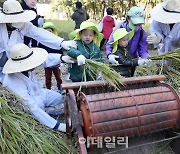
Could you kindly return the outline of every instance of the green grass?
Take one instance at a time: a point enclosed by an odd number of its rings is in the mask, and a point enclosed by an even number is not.
[[[68,34],[72,31],[73,31],[75,26],[75,22],[71,20],[45,20],[51,22],[52,22],[55,26],[57,29],[59,33],[59,36],[65,39],[66,40],[68,40]]]
[[[68,40],[68,34],[73,31],[75,26],[75,22],[72,20],[49,20],[51,19],[45,21],[47,21],[53,22],[53,23],[57,29],[59,33],[59,36],[65,39],[66,40]],[[149,25],[151,24],[147,23],[146,25],[143,25],[143,29],[147,32],[148,36],[150,34],[149,31]],[[94,21],[95,24],[98,25],[98,21]]]

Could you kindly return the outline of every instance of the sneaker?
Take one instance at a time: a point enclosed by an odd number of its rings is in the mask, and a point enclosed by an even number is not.
[[[62,115],[63,117],[64,113],[64,104],[61,104],[59,105],[47,107],[46,106],[45,110],[49,115],[54,116],[58,116]]]
[[[65,90],[62,89],[62,87],[59,87],[58,90],[59,93],[63,95],[65,95]]]

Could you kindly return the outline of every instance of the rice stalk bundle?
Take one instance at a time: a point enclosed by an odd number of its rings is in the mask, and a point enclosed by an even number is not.
[[[14,110],[15,106],[13,105],[17,102],[9,102],[5,97],[1,95],[0,98],[0,153],[5,154],[12,153],[17,154],[21,153],[34,154],[38,153],[39,154],[61,154],[70,153],[70,148],[64,140],[63,136],[59,131],[55,131],[50,129],[45,126],[42,125],[38,122],[32,117],[28,114],[17,108]],[[12,107],[9,105],[13,104]]]
[[[111,85],[111,86],[120,91],[120,86],[123,85],[122,78],[122,76],[113,69],[107,64],[101,63],[96,61],[90,60],[92,59],[87,59],[86,62],[84,69],[84,72],[88,72],[90,76],[91,76],[93,80],[96,80],[94,76],[98,76],[96,75],[101,74],[103,80],[104,80]],[[84,78],[86,81],[86,73],[84,73]]]
[[[169,84],[178,91],[179,94],[180,92],[180,73],[178,69],[170,66],[166,65],[166,67],[164,67],[163,72],[166,76],[167,78],[167,83]]]
[[[172,62],[172,66],[176,67],[176,68],[180,69],[180,49],[177,49],[177,50],[169,52],[169,53],[162,54],[160,55],[149,57],[151,60],[162,60],[162,65],[163,63],[163,61],[166,60],[171,60]]]

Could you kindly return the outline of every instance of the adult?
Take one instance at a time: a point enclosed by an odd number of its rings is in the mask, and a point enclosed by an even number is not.
[[[61,105],[63,108],[63,99],[62,95],[57,92],[46,89],[41,87],[38,82],[36,78],[35,72],[35,68],[40,65],[47,59],[48,55],[47,51],[43,49],[39,48],[30,48],[24,44],[20,43],[13,46],[10,51],[10,57],[8,61],[6,63],[3,69],[3,73],[5,73],[5,76],[3,81],[3,85],[19,96],[22,100],[22,103],[25,109],[30,111],[37,120],[48,127],[53,129],[57,129],[63,132],[66,132],[66,124],[60,122],[56,120],[45,112],[45,107],[50,107],[62,104]],[[58,58],[56,62],[59,62],[59,58]]]
[[[118,61],[114,58],[118,58],[117,56],[113,54],[112,45],[111,45],[114,40],[113,37],[114,32],[118,29],[121,28],[125,28],[128,33],[129,31],[129,35],[130,39],[128,43],[127,49],[130,50],[131,53],[134,59],[139,57],[144,58],[148,57],[148,52],[147,48],[148,46],[147,39],[147,35],[145,31],[143,30],[142,25],[143,24],[145,23],[144,18],[144,12],[142,8],[135,6],[128,11],[126,20],[119,24],[111,34],[109,39],[106,45],[106,54],[110,63],[114,64],[118,64]]]
[[[73,21],[74,19],[75,23],[75,28],[73,29],[77,29],[80,28],[80,24],[84,21],[89,19],[89,16],[84,8],[82,8],[82,3],[80,2],[76,2],[75,5],[76,5],[76,9],[72,15],[71,17]]]
[[[57,36],[41,28],[39,28],[35,26],[30,22],[29,21],[33,20],[36,16],[35,12],[31,10],[23,10],[19,2],[15,0],[8,0],[3,3],[2,13],[1,11],[0,16],[0,44],[0,71],[1,69],[2,70],[3,65],[5,64],[6,60],[1,61],[1,58],[6,59],[4,58],[9,57],[10,49],[12,46],[18,43],[23,43],[24,41],[24,36],[27,36],[32,38],[36,40],[44,45],[49,47],[53,49],[57,49],[60,50],[63,46],[63,48],[68,50],[70,46],[75,47],[77,46],[75,41],[64,41],[64,39]],[[1,72],[0,73],[2,76]]]
[[[38,15],[36,7],[37,3],[37,0],[21,0],[21,5],[24,11],[25,10],[31,10],[35,12],[36,14],[36,15],[35,19],[34,19],[30,22],[37,27],[39,27],[38,22],[38,20],[41,20],[41,16]],[[25,44],[30,46],[33,47],[37,47],[37,41],[31,38],[25,36],[24,38],[24,42]]]
[[[103,18],[101,21],[101,24],[100,25],[102,26],[100,32],[103,33],[104,37],[102,41],[101,40],[100,49],[102,49],[102,48],[109,38],[113,30],[113,28],[117,26],[116,23],[116,21],[114,17],[112,16],[114,11],[113,10],[111,7],[108,7],[106,10],[107,15],[104,17]]]
[[[159,53],[166,53],[174,50],[178,48],[180,48],[180,1],[178,0],[167,0],[163,2],[154,7],[151,12],[151,16],[153,20],[150,26],[150,31],[151,35],[149,36],[148,36],[147,40],[149,44],[154,44],[155,47],[160,47],[159,49]]]

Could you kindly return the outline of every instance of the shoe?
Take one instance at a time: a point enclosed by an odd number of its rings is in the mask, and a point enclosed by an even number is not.
[[[46,107],[45,110],[45,112],[49,114],[51,116],[61,116],[62,115],[63,117],[64,113],[64,104],[62,103],[63,104],[59,104],[55,106]]]
[[[60,94],[65,95],[66,91],[65,93],[65,89],[64,91],[61,86],[60,88],[59,86],[58,91]]]

